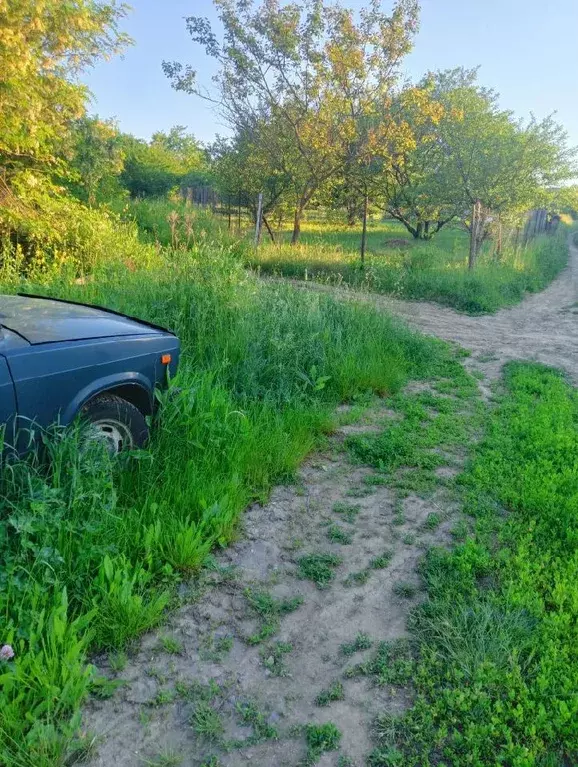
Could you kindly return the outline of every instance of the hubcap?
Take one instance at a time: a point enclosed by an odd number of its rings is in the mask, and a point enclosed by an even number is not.
[[[133,446],[133,439],[129,428],[126,424],[114,419],[109,418],[91,422],[90,427],[90,439],[100,441],[104,444],[111,455],[115,455],[125,449],[131,449]]]

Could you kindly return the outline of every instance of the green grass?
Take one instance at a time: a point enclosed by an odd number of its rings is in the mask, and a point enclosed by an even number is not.
[[[333,506],[333,511],[338,514],[342,515],[345,520],[350,524],[354,524],[357,517],[361,510],[361,506],[358,504],[353,504],[343,501],[338,501]]]
[[[578,429],[578,392],[557,372],[535,364],[509,364],[505,374],[505,392],[491,418],[487,435],[475,451],[474,459],[463,478],[465,508],[472,516],[476,529],[451,552],[441,549],[429,550],[422,572],[429,598],[413,615],[412,628],[419,646],[419,659],[413,678],[419,702],[403,717],[383,716],[378,727],[378,746],[373,763],[379,764],[378,755],[392,749],[400,755],[399,763],[409,767],[441,762],[459,767],[475,764],[507,764],[513,767],[561,767],[578,761],[578,619]]]
[[[259,644],[277,633],[279,629],[281,617],[299,608],[303,602],[303,598],[299,596],[283,599],[277,599],[268,592],[247,588],[244,593],[249,607],[258,618],[260,623],[258,631],[247,638],[247,643],[253,645]]]
[[[305,725],[305,736],[307,747],[306,765],[314,765],[325,752],[338,750],[342,735],[341,731],[331,722],[321,725],[311,724]]]
[[[49,767],[64,764],[78,744],[79,708],[88,693],[93,673],[85,660],[90,650],[118,652],[130,647],[138,635],[162,622],[167,610],[177,604],[175,584],[197,572],[214,546],[226,544],[234,534],[240,513],[253,499],[266,499],[272,484],[292,477],[299,463],[331,425],[334,405],[369,393],[394,394],[409,378],[427,376],[437,359],[447,356],[444,345],[420,337],[389,317],[368,308],[341,304],[326,296],[302,293],[285,286],[265,286],[242,270],[240,252],[234,243],[198,237],[196,247],[189,251],[156,248],[139,242],[128,228],[117,243],[106,239],[93,272],[82,284],[75,281],[78,267],[34,270],[36,282],[19,282],[15,271],[2,271],[3,292],[25,289],[104,305],[174,329],[182,340],[181,368],[172,397],[166,395],[147,450],[112,462],[99,451],[79,452],[76,435],[55,431],[45,439],[46,462],[32,456],[0,471],[0,642],[13,645],[16,658],[2,665],[0,697],[0,761],[10,767]]]
[[[392,685],[397,686],[405,686],[410,682],[415,670],[415,663],[407,640],[399,640],[392,642],[380,642],[374,656],[367,661],[347,669],[345,673],[346,678],[351,678],[361,676],[369,677],[378,686]]]
[[[320,692],[317,696],[315,700],[316,705],[323,707],[327,706],[332,702],[343,700],[345,696],[343,685],[340,681],[334,681],[330,686],[330,687]]]
[[[350,656],[358,652],[371,648],[373,642],[370,636],[360,631],[352,642],[342,644],[340,650],[343,655]]]
[[[239,717],[239,723],[243,726],[252,727],[252,734],[248,738],[238,741],[237,746],[242,747],[250,745],[255,745],[267,740],[276,740],[280,737],[276,727],[270,724],[266,714],[259,709],[254,702],[236,703],[236,710]]]
[[[426,243],[413,240],[400,224],[387,222],[374,224],[369,231],[367,263],[365,269],[360,268],[358,252],[359,233],[338,226],[309,224],[305,226],[301,245],[294,247],[284,244],[263,246],[257,255],[249,256],[249,262],[262,273],[282,275],[293,278],[314,280],[332,284],[344,284],[360,289],[390,294],[400,298],[434,301],[472,314],[491,313],[502,307],[518,303],[527,292],[536,292],[547,286],[565,266],[568,258],[567,231],[563,226],[554,237],[544,236],[521,248],[507,247],[501,258],[494,257],[491,246],[485,247],[473,272],[467,270],[468,242],[466,233],[456,228],[447,228],[431,241]],[[408,241],[400,246],[394,241],[399,239]]]
[[[351,534],[338,525],[330,525],[327,532],[327,536],[331,542],[336,543],[343,545],[348,545],[352,543],[353,538]]]
[[[210,703],[203,701],[199,701],[196,706],[191,716],[190,723],[195,733],[199,736],[212,741],[219,741],[224,732],[224,725],[218,711],[214,709]]]
[[[303,556],[298,561],[298,575],[300,578],[313,581],[319,588],[326,588],[335,579],[335,569],[342,563],[342,558],[337,555],[328,553],[318,553]]]
[[[293,651],[293,646],[289,643],[277,642],[272,645],[263,647],[260,652],[261,661],[264,667],[268,670],[271,675],[278,677],[283,677],[288,675],[288,670],[285,664],[285,656]]]

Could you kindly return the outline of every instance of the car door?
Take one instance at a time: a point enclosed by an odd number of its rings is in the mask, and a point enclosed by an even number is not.
[[[14,386],[6,358],[0,353],[0,428],[5,424],[13,423],[16,412],[16,406]]]

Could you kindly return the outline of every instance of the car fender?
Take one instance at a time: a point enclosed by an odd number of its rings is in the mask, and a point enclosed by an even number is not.
[[[115,389],[119,387],[132,386],[138,387],[146,393],[151,404],[154,396],[152,383],[143,375],[138,373],[123,372],[117,375],[112,375],[92,381],[89,385],[80,391],[61,414],[61,423],[65,425],[69,424],[76,416],[87,402],[96,396]]]

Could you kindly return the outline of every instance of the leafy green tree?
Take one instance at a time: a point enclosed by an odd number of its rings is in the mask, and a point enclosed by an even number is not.
[[[565,131],[550,117],[538,122],[533,118],[526,124],[514,118],[511,112],[500,109],[496,92],[476,85],[476,70],[457,69],[434,75],[434,95],[444,107],[444,115],[438,124],[439,139],[447,157],[445,168],[446,182],[455,189],[464,220],[470,231],[470,268],[474,266],[480,245],[487,233],[488,225],[497,217],[511,215],[525,211],[539,203],[545,189],[573,176],[575,172],[575,150],[569,148]],[[473,214],[468,218],[466,212],[469,208]]]
[[[196,71],[179,63],[164,62],[164,69],[175,88],[207,99],[214,103],[235,131],[251,130],[254,125],[269,120],[278,128],[286,149],[286,167],[293,180],[294,211],[293,242],[298,242],[303,211],[320,189],[341,172],[356,137],[357,120],[369,102],[377,103],[392,86],[400,59],[409,50],[410,40],[417,23],[417,0],[398,0],[390,17],[382,13],[378,0],[371,1],[356,24],[352,13],[320,0],[283,4],[278,0],[265,0],[257,6],[252,0],[214,0],[223,31],[221,42],[207,19],[192,17],[186,20],[192,41],[205,47],[207,55],[216,60],[218,67],[214,89],[208,90],[199,83]]]
[[[206,181],[209,168],[206,152],[193,136],[186,134],[183,126],[176,126],[167,133],[156,132],[149,143],[126,134],[121,138],[125,155],[124,168],[121,175],[121,182],[133,197],[145,196],[161,196],[167,194],[174,187],[182,184],[189,185]]]
[[[262,219],[271,239],[275,241],[275,222],[279,225],[286,215],[293,190],[293,180],[290,171],[286,165],[287,153],[282,146],[277,145],[277,151],[272,151],[274,141],[278,142],[281,137],[277,129],[268,122],[263,122],[249,131],[239,131],[232,140],[218,139],[211,148],[215,179],[222,196],[228,203],[241,204],[249,210],[255,222],[256,221],[259,194],[263,194]]]
[[[405,127],[408,139],[392,156],[391,161],[377,181],[383,185],[379,199],[386,214],[401,222],[415,239],[429,240],[460,213],[463,207],[460,195],[456,193],[455,184],[449,169],[448,157],[437,130],[441,119],[460,119],[455,115],[445,115],[444,107],[433,98],[431,86],[425,81],[417,88],[406,88],[396,99],[392,110],[393,118],[401,130]]]
[[[69,165],[73,176],[70,186],[78,197],[92,206],[97,202],[110,199],[120,193],[121,189],[119,178],[124,166],[124,155],[121,138],[114,122],[110,120],[101,120],[97,117],[83,117],[75,122],[73,132],[73,150]]]
[[[116,52],[128,42],[128,38],[119,32],[118,25],[126,12],[126,7],[111,0],[75,0],[69,3],[58,0],[2,0],[0,6],[0,164],[9,176],[23,168],[47,167],[52,169],[59,164],[59,151],[68,134],[70,123],[83,115],[88,92],[76,77],[83,69]]]

